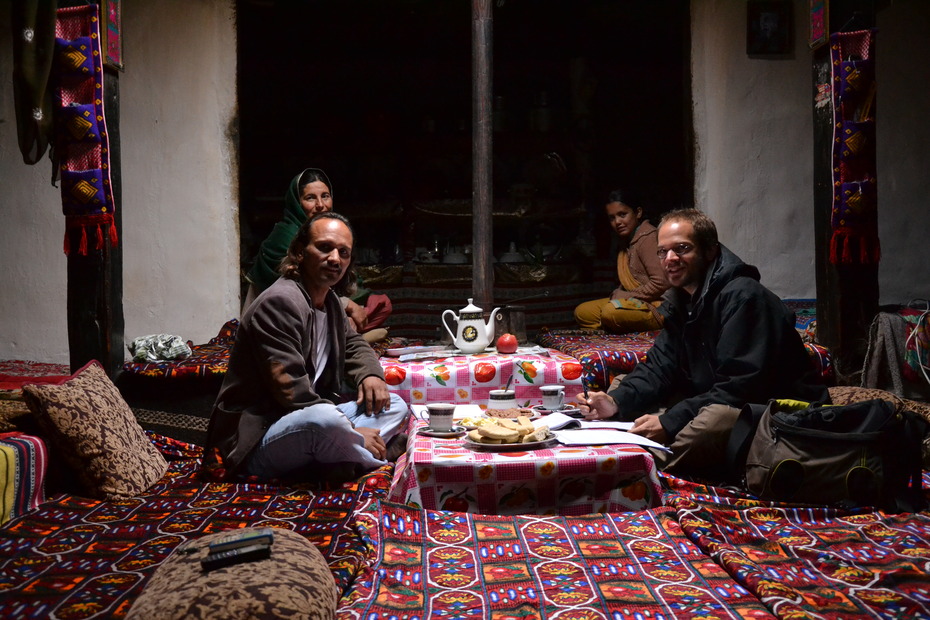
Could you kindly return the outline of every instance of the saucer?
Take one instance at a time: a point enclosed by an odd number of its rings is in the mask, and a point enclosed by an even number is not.
[[[457,437],[463,435],[466,431],[465,427],[459,426],[453,426],[449,431],[442,431],[432,430],[428,427],[421,428],[417,430],[417,433],[428,437],[441,438],[448,438]]]
[[[537,405],[531,408],[542,415],[547,415],[556,412],[573,417],[583,417],[583,415],[578,407],[576,407],[569,405],[563,405],[559,410],[551,410],[547,409],[542,405]]]

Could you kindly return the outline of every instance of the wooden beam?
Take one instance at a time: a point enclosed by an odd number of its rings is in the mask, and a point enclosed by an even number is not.
[[[473,223],[472,239],[473,247],[473,295],[476,305],[488,311],[493,307],[493,197],[492,182],[493,158],[491,102],[492,97],[493,50],[491,0],[472,0],[473,110],[472,157],[473,165],[473,191],[472,195]]]
[[[67,260],[67,312],[70,364],[72,373],[94,358],[101,363],[109,376],[114,380],[121,369],[124,359],[124,322],[122,304],[122,241],[114,248],[105,242],[102,250],[90,249],[85,257],[72,250]],[[120,166],[119,115],[119,81],[117,72],[105,69],[104,92],[107,131],[109,139],[111,184],[115,206],[115,219],[117,230],[122,238],[121,215],[122,211]],[[71,239],[71,248],[78,248],[78,240],[76,236]]]
[[[831,63],[828,43],[813,51],[814,149],[814,199],[817,336],[818,342],[831,350],[838,383],[842,385],[858,385],[867,347],[868,329],[878,310],[879,289],[877,265],[834,265],[829,261],[833,194],[832,154],[834,126],[831,86]],[[842,30],[855,19],[855,30],[861,30],[875,25],[874,8],[871,1],[840,0],[830,3],[830,33]]]

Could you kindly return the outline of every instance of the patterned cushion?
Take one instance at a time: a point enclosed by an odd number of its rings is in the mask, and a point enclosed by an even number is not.
[[[140,494],[160,479],[168,469],[167,461],[150,442],[128,406],[99,363],[92,361],[60,384],[28,385],[23,386],[23,396],[36,418],[49,445],[52,459],[59,459],[71,469],[81,487],[82,492],[99,499],[118,499]]]
[[[288,530],[275,529],[271,558],[232,565],[207,572],[201,570],[200,560],[206,556],[206,546],[213,540],[227,535],[228,531],[218,532],[194,540],[187,548],[173,554],[159,567],[128,613],[127,620],[157,618],[161,620],[197,618],[222,619],[231,618],[334,618],[338,594],[334,579],[322,555],[313,544],[300,535]],[[189,554],[185,549],[196,549]]]

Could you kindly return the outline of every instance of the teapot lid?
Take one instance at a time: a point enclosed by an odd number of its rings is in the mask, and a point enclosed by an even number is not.
[[[460,310],[460,312],[464,312],[473,313],[477,312],[478,313],[482,312],[482,308],[478,307],[473,304],[473,298],[468,298],[468,305]]]

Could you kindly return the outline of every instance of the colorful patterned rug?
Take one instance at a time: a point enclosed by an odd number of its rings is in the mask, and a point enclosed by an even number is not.
[[[220,530],[258,525],[290,529],[306,537],[318,547],[328,562],[338,585],[345,590],[370,560],[370,546],[360,533],[374,528],[377,500],[386,495],[392,469],[388,465],[354,482],[332,489],[280,487],[264,484],[203,483],[198,477],[201,451],[198,447],[150,434],[159,449],[171,460],[169,473],[145,495],[118,502],[105,502],[58,494],[31,513],[11,521],[0,530],[0,617],[123,618],[160,562],[184,542]]]
[[[384,502],[374,538],[378,560],[341,603],[338,618],[565,618],[778,617],[783,618],[930,617],[930,513],[891,515],[874,512],[843,513],[833,510],[761,502],[737,493],[667,477],[667,507],[637,513],[575,517],[501,517],[415,510]]]
[[[303,534],[322,551],[343,594],[338,618],[616,618],[727,617],[834,618],[869,617],[930,618],[930,512],[900,515],[761,502],[738,492],[663,475],[666,506],[641,512],[573,517],[487,516],[417,510],[384,502],[391,475],[390,465],[338,488],[299,488],[260,484],[204,483],[198,476],[201,448],[149,434],[171,465],[168,474],[146,494],[122,501],[104,502],[59,494],[0,529],[0,617],[123,618],[161,561],[186,541],[223,529],[260,525],[284,528]]]

